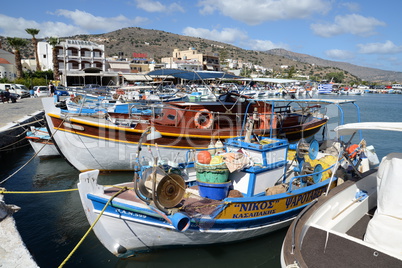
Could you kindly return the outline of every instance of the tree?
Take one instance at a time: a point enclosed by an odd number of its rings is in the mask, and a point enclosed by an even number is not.
[[[28,42],[24,39],[15,37],[15,38],[8,37],[7,40],[10,45],[13,49],[13,51],[15,55],[15,60],[17,72],[17,78],[22,78],[23,76],[23,70],[21,60],[20,48],[26,46]]]
[[[28,28],[24,30],[29,34],[32,35],[32,43],[34,47],[35,52],[36,66],[36,71],[41,71],[41,67],[39,61],[38,53],[38,49],[37,40],[35,36],[40,32],[40,30],[32,28]]]
[[[287,78],[290,79],[291,79],[296,72],[296,70],[294,66],[291,66],[291,67],[287,69]]]
[[[52,47],[52,53],[53,71],[53,75],[54,79],[58,79],[59,77],[59,68],[57,56],[57,52],[56,45],[60,44],[59,43],[59,39],[56,37],[50,37],[48,41],[48,42]]]
[[[344,73],[342,72],[330,72],[332,73],[328,73],[325,75],[325,79],[326,79],[330,81],[332,81],[336,83],[342,83],[344,78]]]

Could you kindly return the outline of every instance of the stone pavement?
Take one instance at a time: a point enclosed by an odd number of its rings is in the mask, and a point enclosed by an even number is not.
[[[4,103],[0,102],[0,129],[8,124],[35,113],[36,112],[43,110],[41,99],[43,98],[24,98],[19,100],[15,103]]]

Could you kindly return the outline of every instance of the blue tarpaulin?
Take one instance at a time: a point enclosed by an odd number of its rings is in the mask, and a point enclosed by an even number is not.
[[[188,80],[194,80],[215,79],[221,79],[225,78],[226,79],[230,79],[241,78],[241,77],[226,73],[222,72],[210,71],[191,71],[179,69],[158,69],[160,70],[155,70],[148,73],[147,75],[152,76],[172,76],[176,78],[180,78]]]

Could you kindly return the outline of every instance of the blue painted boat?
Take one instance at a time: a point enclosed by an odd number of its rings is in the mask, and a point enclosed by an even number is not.
[[[337,184],[337,177],[334,176],[339,156],[318,151],[318,147],[303,141],[295,145],[290,146],[287,140],[268,138],[249,141],[245,136],[226,140],[225,145],[225,153],[218,153],[212,156],[209,169],[200,169],[192,160],[199,155],[191,155],[195,152],[190,150],[187,162],[178,164],[172,162],[155,166],[140,166],[139,147],[135,164],[136,175],[134,181],[112,186],[99,185],[97,181],[99,170],[93,170],[80,174],[78,187],[83,207],[90,224],[94,226],[95,233],[103,245],[116,256],[125,257],[156,248],[224,243],[248,239],[269,233],[289,225],[299,212],[323,193]],[[216,176],[221,176],[225,172],[223,167],[216,168],[212,162],[221,161],[229,171],[226,182],[212,182]],[[199,176],[203,172],[209,172],[208,176]],[[204,188],[212,185],[210,189]],[[228,185],[228,191],[224,190]]]

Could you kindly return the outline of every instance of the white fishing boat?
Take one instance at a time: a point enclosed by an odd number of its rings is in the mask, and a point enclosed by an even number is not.
[[[347,89],[343,89],[339,91],[341,95],[364,95],[365,92],[364,89],[356,88],[351,88]]]
[[[30,131],[27,132],[26,137],[34,150],[37,156],[41,158],[60,156],[60,155],[46,128],[47,127],[36,127],[32,126]]]
[[[276,108],[275,99],[269,102],[250,99],[244,96],[228,93],[220,96],[218,101],[204,102],[173,102],[165,103],[162,107],[158,104],[151,104],[135,113],[112,113],[92,112],[66,113],[54,106],[51,99],[42,99],[49,128],[59,149],[67,160],[80,171],[99,169],[103,171],[129,171],[133,169],[133,151],[138,144],[139,138],[146,129],[153,127],[163,134],[163,139],[159,140],[158,144],[147,144],[152,147],[158,147],[161,157],[166,160],[177,158],[184,160],[188,149],[207,148],[211,141],[220,138],[224,139],[242,136],[246,119],[250,117],[254,117],[256,124],[253,134],[267,136],[276,135],[292,141],[311,136],[318,132],[326,123],[329,119],[322,113],[326,110],[317,108],[323,103],[338,105],[339,103],[317,100],[314,104],[311,100],[298,102],[294,110],[288,102],[281,104]],[[150,159],[150,155],[144,154],[145,158]],[[345,101],[346,104],[354,101]]]
[[[319,150],[319,144],[315,140],[310,143],[303,141],[291,147],[286,140],[267,138],[249,141],[247,136],[230,139],[225,142],[225,153],[215,155],[209,164],[198,163],[204,158],[198,156],[209,151],[198,152],[196,158],[199,162],[191,162],[192,156],[187,163],[159,166],[149,166],[145,167],[140,165],[140,146],[138,149],[136,175],[134,181],[112,186],[98,185],[98,170],[81,173],[78,185],[79,192],[85,213],[97,237],[108,250],[119,257],[125,257],[157,248],[181,246],[201,245],[239,241],[269,233],[289,225],[296,215],[313,200],[324,193],[329,188],[336,187],[337,179],[334,173],[338,156],[336,142],[327,147],[323,144],[324,151]]]
[[[348,181],[316,200],[298,216],[289,228],[282,247],[281,258],[281,267],[402,267],[402,201],[401,197],[402,181],[400,175],[402,171],[402,154],[391,152],[383,158],[378,168],[372,169],[362,174],[356,172],[357,177]],[[371,130],[402,131],[402,123],[365,122],[339,126],[336,130],[340,136],[352,135],[360,130]],[[365,151],[357,151],[361,156]],[[373,155],[369,154],[368,159]]]

